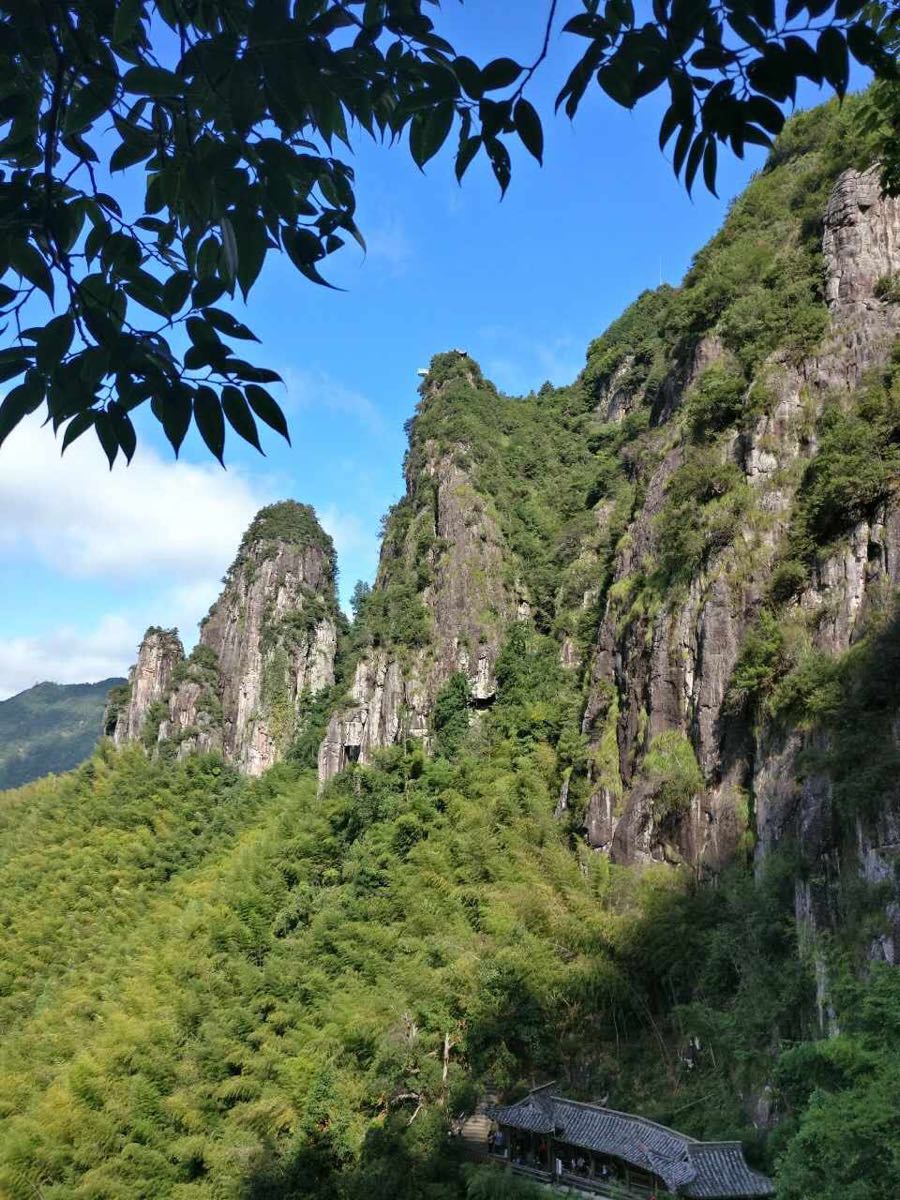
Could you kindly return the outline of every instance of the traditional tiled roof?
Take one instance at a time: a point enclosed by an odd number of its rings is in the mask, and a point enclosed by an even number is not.
[[[751,1169],[746,1163],[740,1143],[710,1143],[696,1142],[689,1147],[690,1156],[697,1168],[697,1176],[684,1190],[684,1194],[696,1200],[717,1200],[721,1197],[758,1197],[771,1195],[774,1191],[773,1183],[765,1176]]]
[[[613,1157],[660,1177],[670,1191],[678,1191],[694,1200],[726,1200],[733,1197],[763,1197],[773,1194],[773,1184],[764,1176],[751,1170],[745,1161],[740,1143],[703,1143],[647,1119],[598,1106],[578,1102],[551,1094],[549,1086],[533,1091],[516,1104],[488,1110],[488,1114],[501,1125],[547,1135],[575,1146]]]

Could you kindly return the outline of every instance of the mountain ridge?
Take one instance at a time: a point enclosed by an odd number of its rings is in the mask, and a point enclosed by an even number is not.
[[[90,756],[103,732],[103,717],[107,694],[111,688],[124,682],[120,677],[112,677],[94,683],[62,685],[49,681],[42,681],[0,702],[0,790],[20,786],[51,772],[57,773],[70,770]]]

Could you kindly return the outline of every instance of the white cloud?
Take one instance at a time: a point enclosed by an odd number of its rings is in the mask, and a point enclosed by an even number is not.
[[[170,578],[179,584],[206,587],[210,578],[217,580],[234,554],[240,536],[260,506],[274,498],[268,486],[249,481],[237,471],[165,460],[143,445],[131,466],[118,465],[108,472],[96,444],[86,435],[62,456],[51,433],[32,422],[21,425],[5,447],[0,480],[0,553],[31,555],[67,576],[132,582],[142,578]]]
[[[89,582],[96,602],[95,612],[106,614],[96,621],[68,617],[40,632],[0,638],[0,700],[47,678],[61,683],[90,681],[127,673],[148,624],[177,627],[187,649],[195,643],[198,623],[221,591],[221,579],[250,520],[262,505],[278,498],[276,479],[249,480],[236,470],[165,461],[150,448],[142,445],[132,465],[108,471],[97,446],[87,438],[74,444],[61,459],[58,444],[48,430],[26,421],[5,445],[0,480],[0,557],[21,567],[37,562],[53,569],[64,596],[67,578]],[[331,504],[318,514],[330,534],[349,577],[372,576],[377,562],[379,534],[354,515]],[[334,384],[325,389],[330,404],[365,421],[373,417],[367,399]]]
[[[375,564],[377,560],[379,545],[379,537],[376,530],[367,528],[356,516],[342,511],[333,506],[327,506],[318,513],[322,526],[333,539],[338,556],[339,562],[349,561]]]
[[[571,336],[566,335],[547,340],[534,339],[529,341],[519,331],[499,325],[491,325],[480,328],[479,334],[486,342],[501,346],[500,351],[486,359],[485,372],[508,394],[521,395],[539,387],[547,379],[556,386],[564,386],[574,381],[584,365],[584,355]]]
[[[375,432],[383,432],[385,427],[383,417],[375,405],[366,395],[347,386],[321,370],[304,370],[286,366],[281,372],[287,391],[287,405],[296,409],[319,409],[351,418]]]
[[[393,216],[381,224],[364,230],[367,248],[367,257],[370,262],[379,262],[385,265],[396,274],[402,274],[413,258],[414,254],[413,244],[408,234],[396,216]]]
[[[96,444],[86,436],[60,457],[58,442],[35,422],[25,422],[4,447],[0,484],[0,556],[27,568],[29,562],[45,564],[58,576],[63,595],[67,578],[88,581],[94,586],[98,612],[107,614],[87,629],[67,621],[39,633],[0,638],[0,697],[16,693],[40,681],[86,682],[126,673],[145,629],[151,622],[178,627],[187,646],[195,641],[197,624],[221,589],[220,581],[250,520],[262,505],[276,498],[271,481],[250,482],[238,471],[165,460],[144,444],[130,467],[118,464],[109,472]]]
[[[0,639],[0,700],[46,680],[63,683],[93,682],[119,675],[124,675],[128,665],[134,661],[139,634],[132,624],[120,616],[110,615],[102,619],[95,629],[85,634],[70,627],[62,627],[37,637],[29,636]]]

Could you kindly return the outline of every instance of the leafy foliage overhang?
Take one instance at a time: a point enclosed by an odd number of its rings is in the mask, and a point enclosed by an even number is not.
[[[375,138],[405,139],[420,168],[457,132],[456,172],[460,180],[476,156],[484,154],[503,192],[512,179],[511,138],[540,160],[543,154],[542,118],[524,93],[564,15],[558,0],[549,3],[543,42],[529,67],[503,56],[480,67],[435,32],[430,0],[5,0],[0,7],[0,300],[4,323],[0,383],[12,384],[0,408],[0,445],[25,416],[43,408],[65,447],[92,428],[111,464],[120,453],[130,461],[138,441],[131,413],[147,402],[177,453],[193,421],[210,452],[223,462],[227,427],[261,450],[258,421],[288,438],[287,422],[269,388],[280,377],[233,346],[258,339],[222,302],[240,293],[246,300],[270,251],[284,252],[303,277],[323,286],[322,263],[350,237],[365,245],[356,223],[353,170],[333,152],[356,126]],[[557,101],[573,117],[593,79],[615,102],[628,107],[662,87],[672,96],[659,132],[662,147],[674,139],[673,164],[690,189],[699,171],[714,189],[719,145],[738,154],[778,133],[801,76],[845,92],[852,58],[872,69],[883,88],[871,119],[885,128],[885,182],[900,187],[896,132],[900,111],[896,85],[897,4],[807,0],[654,0],[647,21],[629,0],[571,0],[576,12],[561,27],[583,50]]]

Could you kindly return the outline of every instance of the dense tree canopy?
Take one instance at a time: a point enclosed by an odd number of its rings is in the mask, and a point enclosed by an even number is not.
[[[404,139],[420,168],[454,135],[459,179],[477,155],[485,155],[503,192],[511,181],[510,143],[517,140],[540,161],[543,151],[542,119],[525,93],[560,28],[580,53],[557,101],[573,117],[593,79],[614,102],[629,107],[661,87],[672,97],[659,129],[661,146],[673,143],[673,165],[690,189],[698,173],[714,189],[719,145],[739,154],[778,133],[801,76],[845,93],[852,58],[873,70],[883,89],[871,119],[888,129],[900,114],[894,86],[897,6],[851,0],[790,0],[783,10],[771,0],[654,0],[649,21],[627,0],[549,0],[545,36],[529,66],[502,56],[480,67],[437,34],[432,0],[62,0],[5,0],[0,6],[0,215],[0,307],[5,320],[0,379],[12,387],[0,407],[0,445],[23,417],[42,408],[65,446],[92,428],[111,464],[120,452],[130,461],[137,443],[131,412],[147,402],[177,452],[193,420],[211,453],[222,461],[227,426],[259,448],[258,420],[287,437],[285,417],[266,386],[279,381],[272,369],[246,360],[234,346],[256,338],[223,304],[238,292],[247,298],[270,250],[283,251],[305,278],[323,285],[322,263],[351,237],[364,244],[355,220],[353,170],[335,151],[356,127],[377,138]],[[896,143],[885,137],[885,182],[900,185]]]

